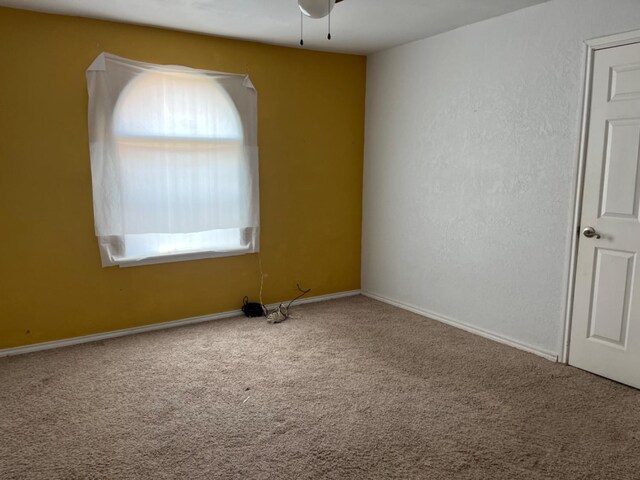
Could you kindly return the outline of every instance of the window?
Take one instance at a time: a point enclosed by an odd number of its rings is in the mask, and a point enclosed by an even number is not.
[[[96,233],[99,241],[103,265],[126,265],[257,252],[259,229],[255,91],[247,77],[175,67],[165,67],[134,62],[103,53],[87,72],[89,88],[89,119]]]

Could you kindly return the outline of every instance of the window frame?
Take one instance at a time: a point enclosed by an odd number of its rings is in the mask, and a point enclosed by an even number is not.
[[[242,255],[259,251],[259,186],[257,143],[257,102],[255,89],[248,76],[193,69],[185,67],[148,64],[121,58],[107,53],[101,53],[87,70],[87,81],[89,93],[89,130],[96,230],[103,266],[114,266],[127,267]],[[161,232],[124,231],[118,234],[104,234],[104,229],[100,229],[99,218],[104,211],[99,203],[101,190],[100,180],[103,176],[104,163],[113,159],[106,160],[95,153],[104,153],[106,142],[110,142],[112,151],[117,152],[120,142],[129,136],[116,126],[116,114],[122,97],[134,80],[140,79],[142,75],[152,72],[156,74],[171,73],[207,75],[228,98],[241,132],[236,144],[242,151],[240,159],[246,169],[246,191],[241,190],[242,205],[249,210],[240,210],[239,224],[205,230],[189,231],[172,230]],[[181,234],[185,242],[194,241],[186,236],[219,232],[233,230],[238,232],[240,242],[236,247],[233,243],[217,245],[211,244],[191,250],[175,250],[164,253],[155,250],[143,255],[127,255],[126,248],[127,237],[135,235],[150,235],[149,243],[153,242],[153,236],[160,241],[163,235],[176,235],[179,242]],[[137,69],[131,77],[116,88],[117,94],[113,100],[113,88],[109,91],[111,104],[96,105],[100,100],[96,94],[102,85],[103,94],[106,88],[100,75],[105,73],[109,62]],[[196,143],[200,137],[178,136],[169,135],[160,138],[162,142],[171,143],[172,139],[177,143],[190,139]],[[100,128],[111,122],[109,133],[104,139],[96,135],[96,124]],[[224,143],[224,135],[217,137],[201,137],[213,145]],[[233,80],[235,98],[229,91],[227,86],[216,79]],[[244,111],[239,108],[237,103],[238,91],[243,98]],[[144,136],[131,135],[137,139],[145,141]],[[122,182],[124,177],[122,173],[115,182]],[[125,225],[125,217],[120,216],[120,224]],[[124,208],[121,204],[119,212],[124,216]],[[125,188],[123,183],[118,183],[120,189]],[[149,140],[159,137],[148,135]],[[112,220],[117,214],[110,212]]]

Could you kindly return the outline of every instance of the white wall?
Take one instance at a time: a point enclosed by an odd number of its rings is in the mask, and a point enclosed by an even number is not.
[[[640,0],[556,0],[370,56],[368,60],[364,189],[362,286],[363,291],[490,332],[547,353],[560,353],[566,301],[574,173],[577,166],[585,50],[583,40],[640,28]]]

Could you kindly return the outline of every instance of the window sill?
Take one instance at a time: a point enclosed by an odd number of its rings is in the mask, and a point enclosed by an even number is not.
[[[179,253],[172,253],[137,259],[131,258],[114,258],[114,266],[116,265],[123,268],[147,265],[178,262],[222,257],[237,256],[255,252],[258,250],[253,250],[248,247],[239,247],[239,248],[222,252],[208,251],[195,251]]]

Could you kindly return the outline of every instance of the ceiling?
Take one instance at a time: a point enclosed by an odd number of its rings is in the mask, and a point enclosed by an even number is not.
[[[31,0],[0,0],[0,6],[154,26],[227,37],[251,40],[272,44],[299,47],[300,15],[296,0]],[[543,3],[548,0],[345,0],[335,6],[331,16],[332,41],[327,40],[327,18],[316,20],[305,17],[304,28],[305,48],[359,54],[367,54],[430,36],[536,4]]]

